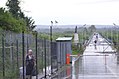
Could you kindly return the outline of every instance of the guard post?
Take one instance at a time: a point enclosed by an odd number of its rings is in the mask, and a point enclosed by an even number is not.
[[[58,59],[57,57],[58,65],[58,67],[61,67],[65,65],[66,64],[70,64],[71,61],[72,63],[72,58],[70,56],[72,53],[72,47],[71,49],[72,45],[71,47],[72,43],[72,37],[60,37],[56,39],[57,45],[57,55]]]

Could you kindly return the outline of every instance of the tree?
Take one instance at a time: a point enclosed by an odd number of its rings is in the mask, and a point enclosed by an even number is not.
[[[10,13],[12,13],[12,15],[16,18],[21,18],[25,20],[26,22],[26,29],[29,31],[33,31],[33,29],[37,26],[33,25],[35,24],[35,21],[30,17],[25,16],[25,15],[21,10],[20,5],[19,7],[20,1],[18,0],[8,0],[6,4],[6,6],[7,6]]]
[[[12,16],[12,14],[7,11],[3,8],[0,8],[0,27],[5,30],[7,31],[10,30],[8,31],[18,32],[22,32],[20,31],[25,30],[25,27],[23,26],[26,26],[26,22],[22,19],[18,18],[17,19]]]
[[[18,0],[8,0],[6,4],[6,6],[7,6],[10,13],[12,13],[13,16],[17,18],[19,17],[21,11],[20,6],[19,7],[20,1]]]
[[[89,31],[92,33],[96,31],[96,29],[95,25],[91,25],[89,28]]]
[[[35,24],[34,26],[35,22],[31,17],[25,17],[26,25],[27,23],[27,28],[29,31],[33,31],[33,30],[36,26]]]

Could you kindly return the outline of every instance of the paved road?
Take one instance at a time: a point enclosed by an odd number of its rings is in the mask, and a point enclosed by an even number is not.
[[[104,38],[101,37],[103,36],[98,35],[98,40],[96,37],[96,35],[94,35],[91,41],[84,52],[83,57],[80,57],[76,63],[74,65],[73,63],[72,72],[72,79],[119,79],[119,65],[117,59],[118,61],[119,57],[117,57],[116,53],[114,53],[115,51]],[[96,39],[97,41],[96,46],[95,48],[95,45],[94,40]]]

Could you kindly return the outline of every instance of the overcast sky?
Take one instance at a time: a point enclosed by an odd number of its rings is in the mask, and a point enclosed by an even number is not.
[[[64,25],[73,24],[77,25],[78,24],[85,24],[90,25],[94,24],[108,25],[112,25],[112,23],[114,23],[119,24],[119,0],[22,0],[21,5],[22,9],[24,10],[26,15],[30,16],[35,20],[36,24],[41,25],[49,25],[50,23],[50,21],[54,21],[57,20],[59,25]],[[7,0],[0,0],[0,7],[5,5],[5,4]]]

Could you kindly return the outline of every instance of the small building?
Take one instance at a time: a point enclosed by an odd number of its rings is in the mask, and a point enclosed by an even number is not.
[[[60,67],[66,64],[66,55],[68,54],[72,54],[72,37],[60,37],[56,39],[57,47],[57,55],[58,67]],[[70,62],[72,62],[71,56],[70,58]]]

